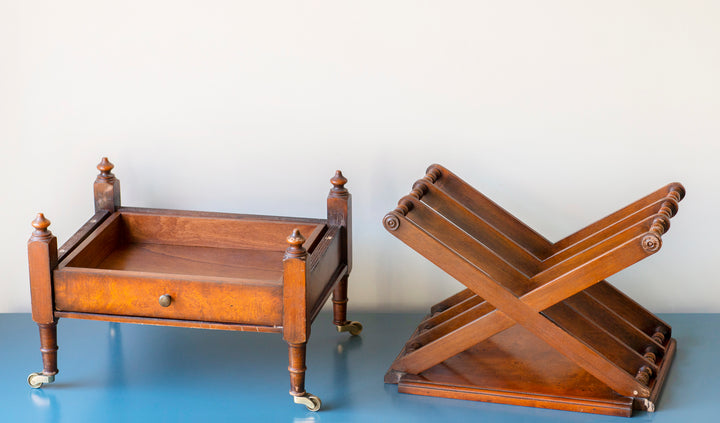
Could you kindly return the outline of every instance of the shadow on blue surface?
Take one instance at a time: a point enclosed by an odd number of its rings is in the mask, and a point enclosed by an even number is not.
[[[395,385],[383,385],[383,375],[409,333],[414,329],[422,314],[382,314],[352,313],[352,317],[363,322],[365,329],[359,338],[337,333],[330,322],[331,317],[323,312],[314,323],[307,356],[307,389],[323,399],[323,409],[317,414],[293,403],[288,393],[287,348],[280,335],[245,333],[148,326],[62,319],[58,326],[59,372],[56,382],[38,390],[29,389],[26,382],[27,374],[40,368],[39,340],[36,326],[27,314],[0,314],[0,335],[4,342],[0,363],[0,422],[114,422],[283,421],[296,422],[413,421],[594,422],[651,421],[655,422],[714,421],[719,411],[720,383],[715,357],[720,341],[715,334],[720,333],[720,315],[669,314],[661,316],[672,325],[674,335],[678,340],[678,353],[656,413],[638,413],[631,419],[399,394]]]

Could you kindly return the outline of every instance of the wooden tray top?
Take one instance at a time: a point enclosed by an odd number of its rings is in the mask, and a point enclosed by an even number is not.
[[[185,275],[189,278],[198,277],[214,277],[282,283],[282,259],[287,246],[286,237],[296,228],[307,237],[305,245],[309,251],[316,245],[320,235],[325,229],[324,221],[308,219],[278,218],[262,216],[219,214],[164,210],[121,209],[110,216],[77,249],[60,264],[60,269],[79,268]]]
[[[268,330],[279,331],[283,323],[283,258],[288,245],[287,238],[296,229],[307,238],[304,244],[311,257],[315,251],[320,257],[323,253],[320,241],[331,236],[324,220],[149,209],[122,208],[108,216],[100,225],[90,231],[79,245],[63,257],[54,273],[55,307],[59,316],[69,313],[81,313],[97,315],[129,316],[262,326]],[[314,305],[326,288],[327,280],[316,278],[310,291]],[[159,297],[167,296],[168,305],[159,305]],[[335,259],[324,266],[334,269]]]

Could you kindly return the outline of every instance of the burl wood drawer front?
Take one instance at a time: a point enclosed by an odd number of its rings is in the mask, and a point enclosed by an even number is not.
[[[62,311],[201,321],[270,326],[282,326],[282,286],[280,282],[244,281],[228,278],[220,278],[187,280],[169,275],[136,272],[65,268],[54,272],[55,310]],[[169,306],[161,305],[160,296],[170,295]]]

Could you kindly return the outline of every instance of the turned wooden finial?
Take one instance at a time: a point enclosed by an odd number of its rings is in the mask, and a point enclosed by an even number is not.
[[[305,242],[305,238],[300,233],[299,229],[295,228],[290,236],[287,237],[287,241],[290,245],[286,251],[285,258],[301,258],[306,256],[306,250],[301,246]]]
[[[97,179],[111,180],[115,178],[111,171],[115,166],[109,161],[107,157],[103,157],[100,162],[97,166],[97,168],[100,172]]]
[[[38,240],[51,238],[52,234],[47,228],[50,226],[51,222],[45,217],[43,213],[38,213],[36,217],[32,222],[32,225],[35,229],[32,234],[32,240]]]
[[[347,195],[348,191],[344,185],[349,181],[345,178],[340,170],[337,170],[334,176],[330,180],[333,186],[331,190],[331,195],[337,195],[342,196]]]

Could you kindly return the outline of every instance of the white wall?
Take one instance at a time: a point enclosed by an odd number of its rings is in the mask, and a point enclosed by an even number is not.
[[[0,312],[30,311],[25,244],[35,212],[45,211],[61,244],[92,214],[92,184],[100,156],[107,155],[115,163],[125,205],[323,217],[329,178],[337,167],[344,170],[354,196],[355,264],[350,287],[351,307],[379,310],[422,309],[462,287],[382,229],[381,219],[433,161],[446,166],[548,237],[555,240],[671,181],[684,182],[688,192],[659,253],[609,279],[649,308],[662,312],[720,312],[720,283],[716,269],[720,223],[715,217],[720,207],[718,154],[720,150],[720,3],[712,1],[487,1],[300,1],[296,2],[194,1],[0,0]]]

